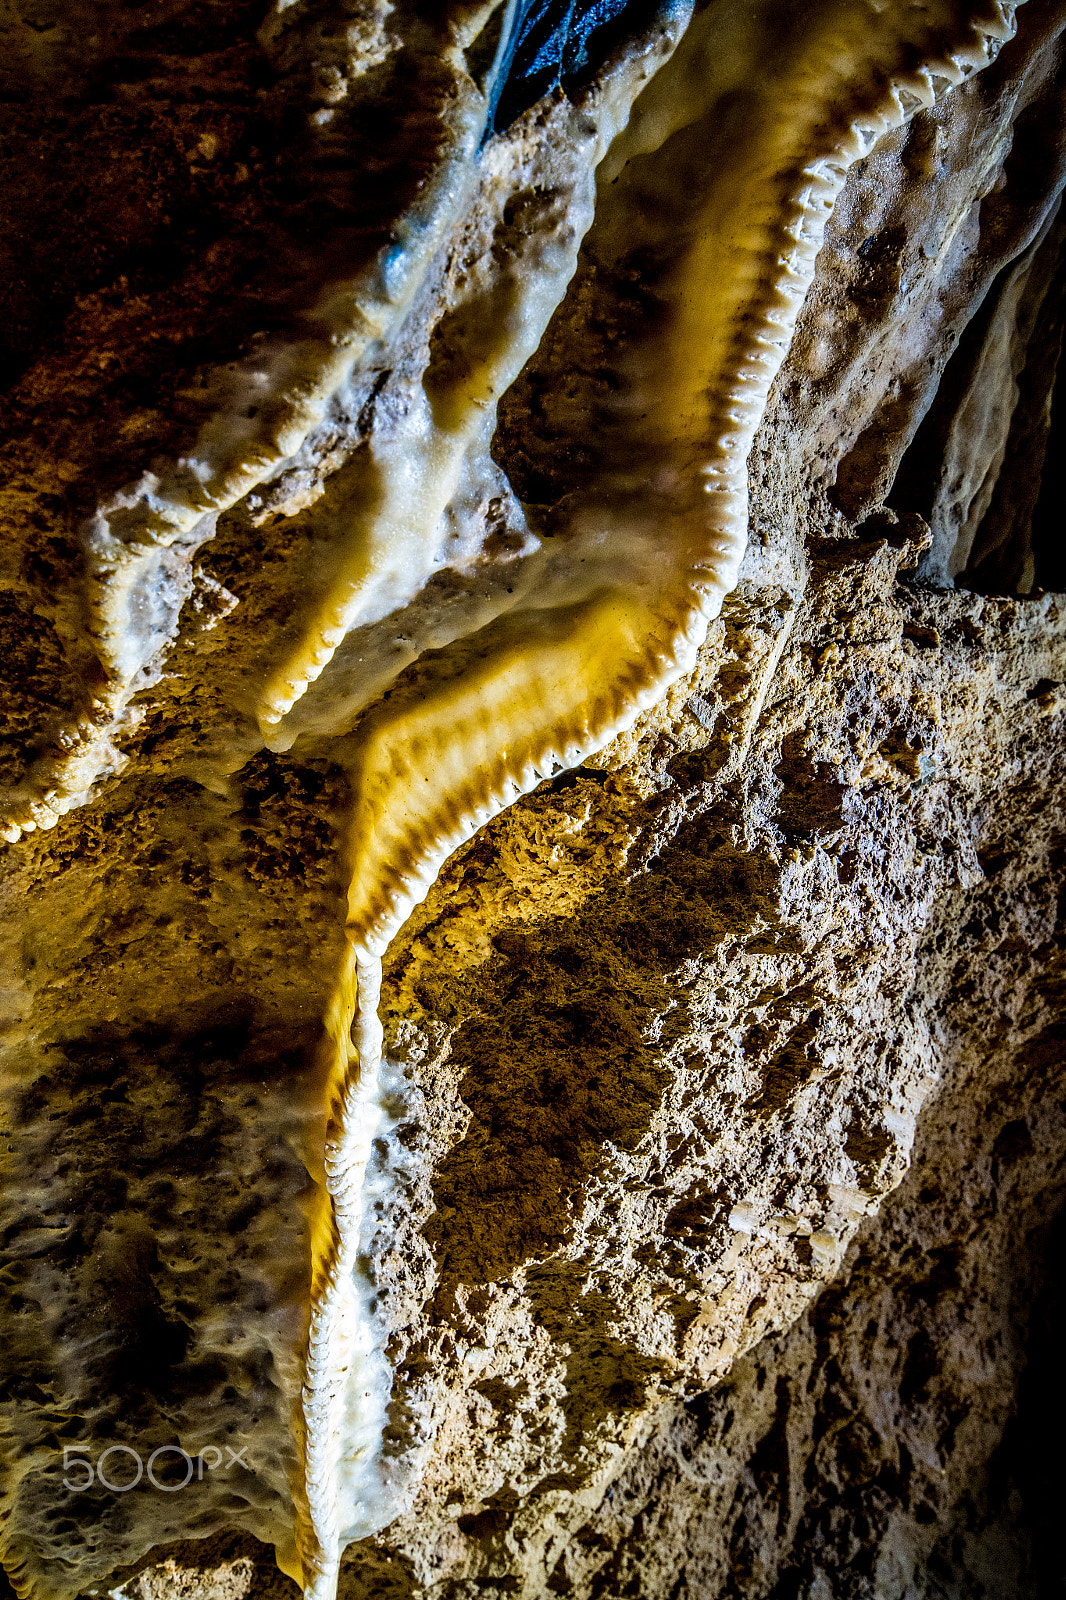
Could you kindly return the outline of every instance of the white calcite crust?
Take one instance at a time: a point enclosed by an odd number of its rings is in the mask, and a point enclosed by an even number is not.
[[[170,693],[190,658],[210,692],[191,714],[160,701],[182,736],[159,770],[204,789],[211,861],[237,859],[226,808],[250,762],[285,756],[328,771],[344,792],[332,845],[344,879],[322,895],[333,938],[308,984],[321,1026],[286,1135],[314,1181],[285,1247],[306,1266],[306,1320],[285,1324],[291,1359],[272,1427],[287,1429],[289,1508],[276,1502],[249,1523],[313,1600],[333,1600],[344,1550],[410,1510],[422,1455],[405,1476],[385,1457],[393,1390],[391,1327],[366,1259],[378,1240],[373,1212],[398,1203],[406,1161],[395,1134],[404,1073],[384,1056],[379,1006],[383,961],[455,852],[515,801],[677,707],[743,562],[749,534],[748,459],[812,282],[827,223],[850,169],[881,141],[988,63],[1013,31],[1009,6],[829,0],[806,10],[723,3],[667,9],[645,37],[623,46],[586,88],[533,107],[509,129],[484,139],[495,68],[474,72],[472,50],[498,7],[455,6],[436,45],[446,88],[434,170],[370,267],[322,286],[304,338],[277,339],[227,367],[187,452],[108,492],[84,522],[82,702],[10,790],[2,823],[12,848],[104,795],[146,756],[135,744],[152,692]],[[573,406],[546,421],[541,446],[568,462],[569,488],[550,502],[525,493],[503,466],[507,403],[540,359],[563,387],[560,333],[586,307],[590,325],[608,326],[625,272],[649,262],[644,311],[618,310],[610,395],[595,418],[575,367]],[[40,1564],[16,1518],[3,1535],[5,1558],[26,1594],[75,1594],[84,1581],[74,1556],[66,1578]],[[820,1226],[804,1231],[823,1277],[833,1269],[868,1202],[843,1188]],[[742,762],[791,639],[783,597],[769,645],[746,688]],[[250,545],[259,530],[272,565],[260,575],[233,561],[235,593],[192,561]],[[351,43],[349,94],[388,57],[387,14]],[[763,1238],[764,1210],[737,1202],[729,1224],[738,1235]],[[692,1358],[707,1379],[722,1369],[704,1350]],[[909,1141],[916,1112],[909,1099],[898,1113]],[[282,37],[284,6],[264,34]]]

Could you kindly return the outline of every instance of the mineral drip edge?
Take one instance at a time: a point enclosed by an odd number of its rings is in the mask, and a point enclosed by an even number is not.
[[[326,1019],[332,1062],[325,1198],[316,1224],[312,1254],[312,1306],[303,1400],[305,1518],[299,1528],[300,1572],[286,1565],[311,1600],[333,1600],[344,1547],[380,1529],[400,1512],[381,1475],[381,1454],[392,1376],[371,1307],[372,1289],[358,1265],[372,1143],[390,1124],[382,1030],[378,1015],[382,955],[414,906],[424,898],[447,858],[494,815],[561,769],[575,767],[629,726],[693,665],[709,624],[735,583],[747,533],[746,459],[805,296],[828,216],[851,163],[868,153],[877,138],[984,64],[1012,31],[1013,7],[997,0],[922,67],[871,90],[843,136],[803,168],[800,185],[782,201],[774,227],[761,220],[745,241],[750,256],[770,255],[769,287],[748,288],[750,342],[714,394],[719,406],[703,461],[693,467],[709,497],[698,552],[678,561],[675,586],[651,615],[660,627],[624,679],[545,723],[537,717],[553,708],[546,690],[514,731],[505,723],[498,740],[510,753],[485,766],[472,761],[468,777],[427,816],[413,815],[397,860],[361,836],[359,811],[353,821],[352,854],[369,853],[373,893],[353,873],[347,954]],[[111,731],[135,690],[143,686],[146,658],[107,651],[107,639],[119,636],[140,563],[239,499],[277,465],[234,463],[220,445],[222,466],[195,497],[153,484],[107,509],[116,521],[138,521],[136,533],[117,535],[99,515],[97,584],[103,657],[113,670]],[[386,307],[391,320],[403,316],[419,279],[471,188],[488,101],[482,96],[476,117],[470,110],[430,213],[408,227],[406,249],[390,264],[391,281],[404,284]],[[679,372],[677,394],[706,393],[719,374],[701,369],[698,304],[708,262],[696,241],[676,281],[674,359],[691,346],[696,374]],[[5,836],[12,840],[86,799],[102,769],[99,721],[86,728],[62,793],[57,785],[23,815],[6,819]],[[280,459],[292,456],[362,353],[354,332],[324,365],[317,395],[279,436]],[[648,77],[647,62],[618,73],[600,100],[597,160],[615,161],[614,143]],[[873,0],[858,0],[833,12],[841,28],[861,29],[886,28],[886,8]],[[611,610],[588,600],[578,622],[589,631],[588,659],[600,661]],[[415,705],[410,720],[384,728],[413,748],[433,755]],[[651,116],[643,145],[639,123],[629,137],[632,155],[659,147],[672,129]],[[823,80],[796,89],[796,100],[836,94],[840,69],[823,65]],[[522,333],[534,349],[569,279],[561,273],[555,298]],[[935,30],[935,4],[915,24],[926,41]],[[515,0],[509,1],[503,39],[515,17]],[[834,50],[837,36],[827,31],[818,44]],[[709,31],[713,8],[692,25]],[[522,666],[520,651],[502,667]],[[940,27],[953,16],[945,3]]]
[[[696,603],[681,620],[657,677],[639,688],[611,722],[587,729],[580,743],[544,749],[536,761],[458,822],[446,837],[422,842],[421,860],[412,860],[401,891],[392,893],[388,915],[376,920],[372,931],[350,924],[352,951],[333,1006],[330,1030],[338,1045],[336,1109],[327,1158],[334,1234],[312,1317],[305,1403],[308,1497],[316,1543],[306,1590],[310,1600],[333,1600],[344,1545],[384,1526],[401,1508],[381,1504],[379,1454],[392,1376],[367,1334],[369,1288],[359,1286],[355,1268],[363,1209],[363,1176],[373,1140],[388,1118],[380,1094],[383,1034],[378,1015],[382,955],[413,907],[424,898],[448,856],[492,816],[559,770],[576,766],[626,728],[676,680],[691,670],[709,623],[734,583],[746,532],[746,459],[773,379],[785,355],[828,216],[851,163],[868,153],[876,139],[920,108],[933,104],[940,88],[954,85],[989,59],[990,50],[1011,35],[1013,13],[1000,12],[955,49],[903,78],[895,76],[877,108],[857,117],[839,146],[806,168],[804,189],[792,198],[803,217],[776,288],[778,305],[768,308],[755,343],[756,381],[732,396],[734,430],[720,441],[727,465],[704,468],[706,491],[716,494],[718,523],[732,536],[728,569],[717,584],[689,594]],[[344,1378],[348,1366],[362,1405],[358,1423],[345,1403]],[[358,1509],[348,1528],[340,1527],[338,1513],[343,1503]],[[369,1449],[352,1449],[353,1436],[374,1441]]]

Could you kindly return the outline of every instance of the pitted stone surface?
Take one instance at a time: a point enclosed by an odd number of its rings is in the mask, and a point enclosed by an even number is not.
[[[1025,1445],[1046,1356],[1062,1164],[1060,1054],[1064,622],[1045,514],[1059,474],[1052,346],[1060,315],[1061,15],[1029,0],[1012,41],[1001,14],[979,13],[997,59],[967,85],[910,77],[897,106],[910,121],[812,179],[815,191],[844,181],[783,368],[749,417],[748,548],[736,587],[687,666],[603,749],[590,724],[560,772],[525,797],[488,786],[477,805],[514,801],[457,848],[385,952],[381,1001],[386,1056],[349,1246],[373,1360],[394,1373],[371,1537],[357,1537],[341,1569],[341,1594],[456,1600],[481,1594],[1037,1597],[1049,1567]],[[380,194],[419,212],[418,173],[474,137],[489,8],[457,5],[433,24],[414,7],[362,6],[333,34],[313,6],[230,18],[202,59],[198,19],[176,4],[155,32],[89,7],[85,48],[63,27],[15,29],[35,73],[67,84],[65,107],[20,130],[22,154],[54,151],[64,115],[95,165],[91,109],[104,102],[131,212],[84,200],[65,279],[13,288],[5,594],[11,700],[0,731],[12,827],[38,823],[4,858],[5,1215],[4,1558],[20,1587],[42,1595],[118,1586],[130,1597],[291,1595],[268,1552],[324,1591],[331,1579],[320,1515],[306,1497],[308,1315],[328,1299],[322,1176],[335,1166],[353,1008],[344,919],[368,926],[348,891],[367,787],[359,730],[411,729],[448,660],[476,680],[480,658],[462,636],[503,605],[511,573],[587,530],[589,489],[663,464],[663,507],[692,463],[670,443],[668,400],[638,434],[623,399],[651,393],[684,278],[669,232],[704,152],[690,132],[661,214],[649,206],[664,111],[651,95],[628,137],[635,161],[593,223],[589,183],[627,74],[532,108],[489,148],[440,253],[414,253],[402,318],[302,434],[335,345],[295,314],[352,255],[354,215],[367,265],[388,233],[340,141],[373,124]],[[351,518],[366,511],[365,453],[400,464],[427,396],[436,427],[467,427],[514,260],[530,297],[555,271],[562,305],[490,424],[464,434],[442,565],[406,612],[362,619],[323,663],[304,649],[351,575]],[[180,1493],[62,1493],[64,1447],[93,1460],[114,1444],[248,1447],[249,1471],[205,1475]],[[199,520],[145,549],[161,595],[128,662],[107,584],[127,558],[81,522],[102,505],[111,531],[195,511]],[[233,501],[205,512],[180,449],[200,429]],[[282,349],[294,382],[262,419],[241,386]],[[221,414],[278,459],[254,484],[212,425]],[[84,791],[33,788],[57,753],[83,765]],[[175,217],[188,217],[190,256],[160,258]],[[245,258],[274,229],[279,241],[263,278]],[[650,35],[664,59],[678,40],[677,15]],[[371,277],[344,280],[369,319]],[[325,231],[295,278],[305,226]],[[141,615],[141,567],[120,600]],[[811,230],[788,272],[813,263]]]

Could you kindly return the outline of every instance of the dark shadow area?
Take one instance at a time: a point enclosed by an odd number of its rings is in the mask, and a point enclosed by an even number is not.
[[[1037,1245],[1043,1245],[1043,1284],[1031,1305],[1027,1364],[1019,1385],[1016,1415],[1009,1422],[989,1472],[1005,1503],[1014,1489],[1020,1500],[1019,1522],[1028,1539],[1032,1560],[1033,1600],[1065,1600],[1066,1584],[1060,1530],[1062,1505],[1066,1502],[1066,1461],[1061,1444],[1066,1435],[1066,1370],[1062,1360],[1063,1329],[1066,1324],[1066,1213],[1062,1213]]]
[[[1060,354],[1051,406],[1047,446],[1042,467],[1039,492],[1032,519],[1031,541],[1035,559],[1035,580],[1038,587],[1057,592],[1066,591],[1066,543],[1063,509],[1066,504],[1066,373]],[[1066,277],[1063,278],[1062,295],[1066,302]]]
[[[647,26],[659,12],[667,9],[667,0],[576,0],[519,0],[510,41],[501,65],[491,123],[493,131],[503,131],[530,106],[553,89],[571,90],[587,83],[611,53],[630,36]]]
[[[11,1528],[33,1527],[34,1568],[59,1574],[74,1557],[84,1573],[106,1576],[116,1556],[145,1542],[145,1525],[155,1542],[197,1526],[207,1534],[234,1521],[284,1525],[291,1443],[292,1376],[278,1369],[276,1351],[299,1348],[306,1319],[308,1174],[298,1154],[299,1110],[294,1098],[311,1042],[260,1034],[238,1003],[208,1025],[184,1032],[172,1016],[149,1031],[100,1026],[51,1050],[52,1065],[28,1086],[11,1110],[17,1162],[0,1249],[0,1314],[5,1336],[0,1372],[0,1417],[24,1464]],[[208,1447],[207,1468],[174,1493],[181,1455],[160,1457],[154,1468],[161,1490],[144,1466],[158,1449],[176,1451],[179,1445],[191,1456]],[[73,1470],[65,1452],[74,1451],[89,1467]]]
[[[466,1134],[436,1170],[436,1212],[425,1228],[446,1280],[473,1284],[505,1278],[524,1260],[555,1251],[569,1238],[571,1200],[610,1156],[609,1146],[632,1151],[647,1131],[670,1077],[654,1026],[677,998],[663,976],[693,954],[705,951],[773,916],[778,875],[769,862],[725,843],[712,818],[699,817],[683,825],[674,839],[631,884],[597,898],[574,917],[501,933],[493,940],[499,957],[477,971],[467,1020],[455,1036],[451,1055],[464,1071],[458,1090],[473,1115]],[[684,1003],[671,1011],[671,1026],[683,1029]]]
[[[112,1589],[129,1582],[140,1574],[172,1561],[182,1577],[174,1582],[177,1594],[217,1594],[219,1600],[229,1600],[230,1595],[245,1594],[248,1600],[299,1600],[300,1591],[297,1585],[277,1568],[271,1547],[249,1535],[222,1533],[211,1538],[194,1541],[182,1541],[158,1547],[142,1560],[115,1573],[109,1583]],[[218,1570],[228,1564],[235,1570],[217,1579]],[[208,1590],[206,1586],[210,1577],[216,1577],[216,1589]],[[340,1591],[345,1600],[351,1600],[342,1586]],[[138,1595],[138,1586],[133,1584],[132,1593]]]
[[[600,946],[584,918],[570,928],[500,935],[495,942],[502,955],[481,978],[479,1012],[458,1031],[452,1055],[465,1068],[459,1091],[473,1115],[467,1134],[438,1168],[435,1190],[437,1210],[425,1229],[448,1277],[472,1283],[504,1278],[523,1260],[558,1249],[569,1234],[569,1199],[605,1160],[605,1141],[630,1150],[639,1142],[658,1106],[668,1075],[646,1043],[646,1030],[666,998]]]
[[[1061,509],[1066,480],[1066,409],[1061,356],[1066,315],[1065,230],[1061,216],[1030,252],[1004,266],[949,360],[932,403],[902,459],[888,502],[898,513],[917,513],[929,524],[933,546],[920,565],[920,576],[935,583],[950,582],[982,593],[1021,596],[1066,585]]]

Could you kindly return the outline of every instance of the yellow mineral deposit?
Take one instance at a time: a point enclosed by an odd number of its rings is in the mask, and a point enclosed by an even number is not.
[[[264,640],[257,712],[264,742],[284,750],[306,734],[335,735],[357,797],[350,824],[349,951],[328,1018],[330,1051],[325,1180],[314,1234],[313,1297],[303,1399],[303,1481],[295,1485],[298,1554],[285,1561],[313,1600],[332,1600],[343,1549],[393,1516],[378,1461],[392,1375],[372,1332],[357,1268],[366,1163],[385,1114],[381,1100],[380,956],[453,850],[518,796],[598,750],[691,669],[708,625],[735,582],[747,535],[746,458],[810,281],[825,222],[848,167],[884,132],[987,61],[1012,28],[1004,6],[960,0],[828,0],[798,9],[772,0],[715,0],[692,20],[678,7],[645,48],[620,51],[581,110],[587,169],[562,213],[510,257],[481,263],[494,312],[491,335],[444,377],[429,365],[401,422],[368,445],[345,495],[324,498],[326,574],[282,644]],[[374,281],[343,285],[320,314],[333,330],[234,376],[234,404],[218,413],[187,458],[99,508],[90,537],[90,609],[105,684],[29,808],[4,820],[10,838],[90,798],[146,661],[164,647],[177,617],[148,615],[153,566],[172,543],[209,538],[216,518],[294,456],[351,372],[402,333],[431,267],[471,208],[499,203],[498,136],[481,149],[488,100],[465,73],[460,38],[447,64],[456,84],[449,149],[429,192]],[[525,526],[523,552],[473,606],[424,636],[433,653],[381,698],[424,645],[398,646],[391,669],[336,665],[346,638],[414,604],[447,561],[441,531],[471,473],[487,472],[498,401],[540,344],[585,249],[604,262],[670,234],[674,264],[655,290],[661,311],[619,356],[628,422],[548,540]],[[256,420],[243,420],[253,390]]]
[[[360,725],[349,924],[354,954],[343,984],[360,990],[337,1008],[338,1108],[332,1132],[335,1208],[329,1272],[312,1320],[307,1437],[315,1442],[309,1496],[318,1543],[308,1562],[314,1595],[330,1594],[345,1539],[337,1540],[339,1500],[352,1538],[372,1529],[358,1509],[371,1498],[344,1432],[356,1407],[343,1396],[328,1349],[351,1295],[347,1228],[358,1229],[359,1154],[367,1148],[366,1116],[380,1059],[380,1033],[367,1017],[376,1006],[382,952],[450,853],[490,817],[545,778],[601,748],[693,665],[696,650],[735,579],[746,537],[746,457],[810,278],[827,216],[849,165],[911,110],[931,102],[935,78],[950,86],[988,59],[989,46],[1010,35],[999,10],[960,25],[952,14],[841,3],[788,28],[776,8],[718,7],[704,13],[639,100],[631,126],[607,157],[603,188],[603,233],[635,212],[624,186],[647,190],[649,214],[685,215],[686,200],[670,179],[684,165],[667,143],[688,137],[721,149],[717,181],[703,193],[670,289],[670,320],[664,335],[630,353],[641,425],[656,442],[666,490],[626,483],[624,468],[595,486],[603,502],[570,538],[568,570],[536,585],[536,597],[482,629],[472,650],[370,713]],[[515,328],[517,351],[498,366],[515,375],[548,321],[539,296]],[[482,393],[462,398],[488,408],[499,391],[486,374]],[[364,1051],[349,1049],[347,1020],[355,1014]],[[488,437],[475,416],[455,431]],[[921,65],[900,70],[918,49]],[[432,450],[418,463],[433,473]]]

